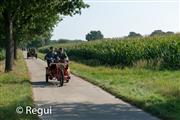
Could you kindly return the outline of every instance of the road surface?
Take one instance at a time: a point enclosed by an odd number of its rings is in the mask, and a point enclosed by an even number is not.
[[[71,75],[71,79],[69,83],[65,83],[63,87],[57,87],[57,81],[52,81],[48,84],[45,83],[45,69],[46,63],[39,59],[26,59],[27,64],[29,72],[31,79],[33,95],[34,101],[38,108],[51,108],[51,114],[45,114],[39,117],[44,120],[157,120],[159,119],[129,104],[122,101],[122,100],[118,99],[96,86],[78,77]]]

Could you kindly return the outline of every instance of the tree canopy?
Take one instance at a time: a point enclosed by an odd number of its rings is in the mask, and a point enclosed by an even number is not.
[[[11,71],[12,69],[15,52],[19,43],[27,42],[27,43],[32,40],[38,40],[40,39],[46,41],[50,36],[54,26],[61,20],[62,20],[62,16],[64,16],[68,15],[72,16],[76,14],[81,14],[81,9],[89,6],[82,1],[84,0],[1,0],[0,3],[0,23],[1,21],[0,30],[0,42],[4,42],[5,43],[6,55],[6,68],[5,66],[6,71]]]
[[[90,33],[86,34],[86,40],[90,41],[93,40],[103,39],[104,37],[102,33],[100,32],[102,31],[90,31]]]
[[[149,35],[151,36],[160,35],[164,35],[166,33],[161,30],[155,30]]]
[[[151,36],[164,35],[168,35],[173,34],[175,33],[170,31],[166,32],[165,32],[161,30],[155,30],[149,35]]]
[[[134,32],[129,32],[128,38],[129,37],[142,37],[142,35],[138,33]]]

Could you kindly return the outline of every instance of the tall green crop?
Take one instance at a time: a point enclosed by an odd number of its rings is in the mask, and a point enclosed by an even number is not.
[[[131,66],[135,63],[141,60],[157,62],[160,62],[161,65],[166,68],[176,69],[180,69],[180,34],[176,34],[174,35],[161,36],[149,37],[136,38],[116,39],[109,39],[96,41],[79,43],[75,44],[70,44],[58,45],[55,47],[63,47],[67,48],[67,52],[70,57],[73,56],[83,59],[95,59],[99,61],[103,64],[116,65],[127,66]],[[45,48],[40,48],[40,51],[44,53],[47,48],[48,47],[43,47]]]

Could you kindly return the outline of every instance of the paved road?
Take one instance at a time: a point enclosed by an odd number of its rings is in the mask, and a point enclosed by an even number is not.
[[[118,99],[98,87],[95,86],[88,82],[87,82],[80,78],[73,75],[71,81],[68,83],[64,83],[66,84],[62,87],[57,87],[57,83],[56,81],[52,81],[48,84],[45,83],[45,69],[46,63],[43,61],[39,59],[26,59],[27,64],[31,78],[31,81],[33,89],[33,95],[35,103],[38,107],[45,108],[50,108],[51,106],[52,114],[47,114],[40,117],[41,119],[46,120],[158,120],[158,119],[145,112]]]

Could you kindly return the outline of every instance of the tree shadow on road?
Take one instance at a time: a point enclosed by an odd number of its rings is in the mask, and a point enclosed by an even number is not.
[[[67,103],[61,104],[55,103],[37,102],[38,105],[39,103],[39,107],[44,108],[49,108],[51,105],[52,110],[52,114],[43,115],[41,118],[44,119],[49,119],[68,120],[144,120],[148,118],[148,120],[158,120],[154,117],[150,117],[150,115],[146,113],[145,113],[139,109],[137,109],[134,107],[127,104],[101,104],[83,103]]]

